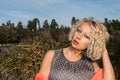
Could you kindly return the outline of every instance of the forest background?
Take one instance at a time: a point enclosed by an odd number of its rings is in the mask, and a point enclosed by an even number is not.
[[[18,22],[17,26],[9,20],[8,22],[4,23],[0,26],[0,80],[34,80],[36,74],[39,70],[42,60],[46,52],[47,51],[51,49],[56,49],[63,48],[70,45],[69,43],[68,36],[70,30],[70,26],[59,25],[54,18],[53,20],[52,18],[50,25],[46,19],[41,26],[40,21],[38,18],[34,18],[33,20],[29,20],[27,24],[27,26],[23,26],[22,21]],[[111,61],[115,71],[116,80],[120,80],[120,21],[115,19],[109,20],[106,18],[104,18],[104,22],[103,23],[106,27],[107,28],[109,33],[110,33],[110,39],[107,44],[107,47]],[[75,17],[72,17],[71,21],[71,25],[75,24],[79,19]],[[100,60],[98,60],[98,64],[102,67],[102,61]]]

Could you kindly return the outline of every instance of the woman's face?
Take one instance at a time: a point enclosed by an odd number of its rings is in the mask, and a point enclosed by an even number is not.
[[[78,27],[73,36],[71,43],[73,48],[80,50],[82,50],[86,49],[90,41],[90,33],[91,29],[89,25],[89,23],[85,22],[79,27]]]

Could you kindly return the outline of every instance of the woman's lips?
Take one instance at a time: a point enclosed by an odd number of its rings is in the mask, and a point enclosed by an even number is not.
[[[78,43],[79,45],[78,41],[74,40],[73,39],[73,44],[77,45]]]

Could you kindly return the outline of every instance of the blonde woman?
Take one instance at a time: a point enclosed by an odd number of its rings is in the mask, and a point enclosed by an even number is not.
[[[42,63],[39,73],[36,75],[35,80],[115,80],[115,77],[113,68],[109,58],[108,53],[106,47],[106,42],[108,41],[109,35],[104,25],[97,21],[94,21],[93,18],[87,18],[89,19],[84,18],[83,20],[79,21],[74,25],[72,27],[69,35],[69,39],[71,42],[71,46],[64,48],[56,50],[51,50],[47,52]],[[101,69],[95,61],[102,58],[103,65],[103,69]]]

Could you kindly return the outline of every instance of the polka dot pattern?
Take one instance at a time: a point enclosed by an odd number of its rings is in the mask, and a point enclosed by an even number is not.
[[[54,55],[50,71],[49,75],[48,79],[49,77],[49,80],[91,80],[91,79],[94,74],[94,69],[92,64],[92,60],[85,56],[81,57],[83,58],[77,61],[73,62],[72,62],[66,59],[63,53],[63,51],[64,50],[60,49],[55,51],[55,55]]]

